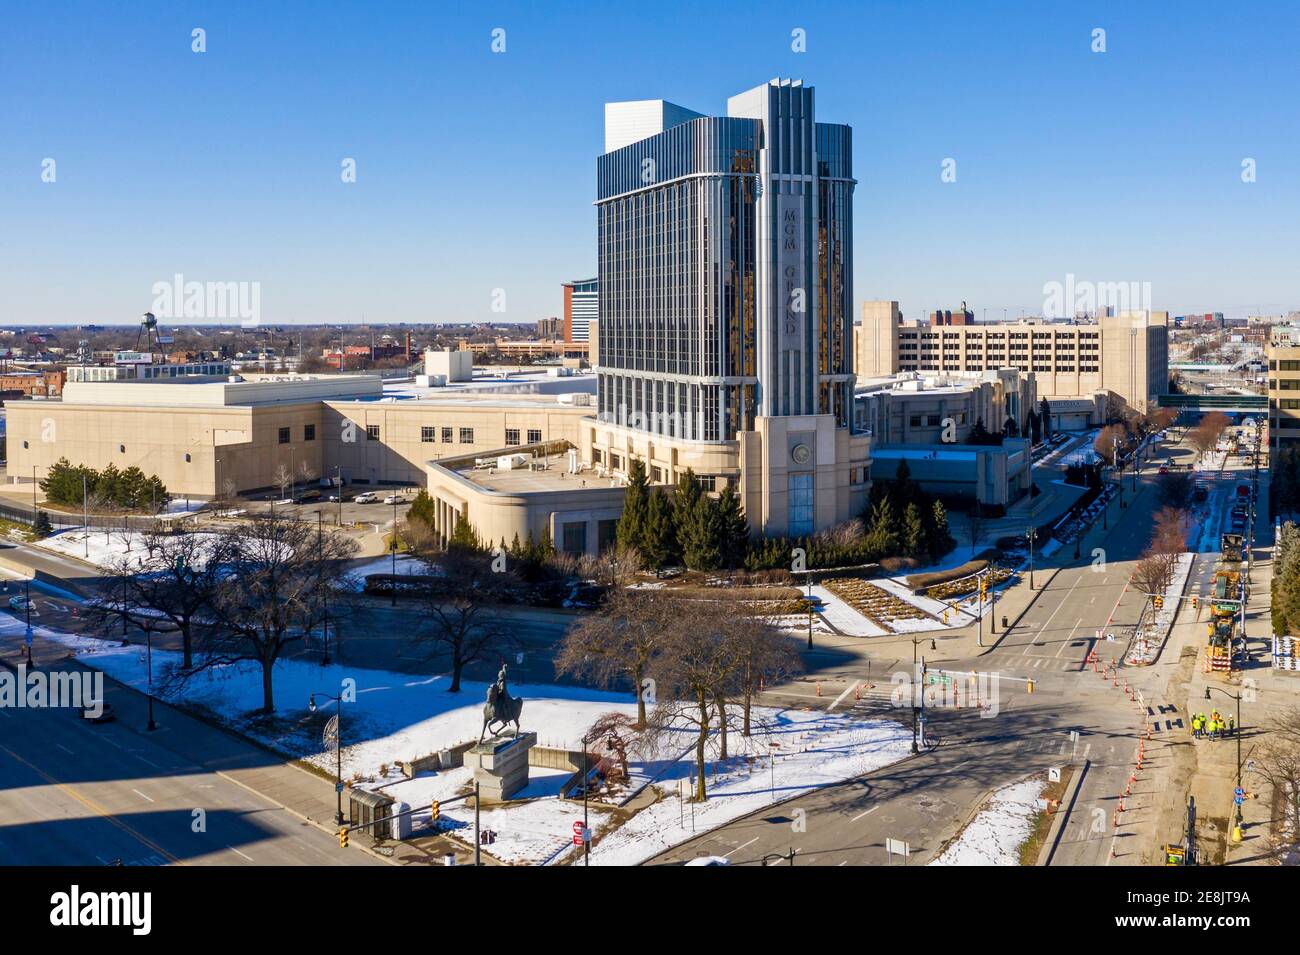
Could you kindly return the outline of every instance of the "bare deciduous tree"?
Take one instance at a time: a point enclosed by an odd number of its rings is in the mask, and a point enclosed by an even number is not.
[[[118,583],[116,591],[124,594],[127,605],[141,612],[134,616],[155,618],[163,624],[155,632],[178,632],[182,641],[182,669],[189,670],[193,665],[195,626],[202,620],[212,621],[212,606],[231,555],[221,550],[227,539],[218,535],[148,533],[143,535],[145,556],[123,556],[113,563],[109,573]]]
[[[323,622],[332,590],[347,577],[342,562],[353,555],[357,546],[353,539],[331,532],[324,533],[307,523],[280,517],[270,517],[231,525],[215,532],[220,540],[215,544],[227,563],[210,603],[214,626],[204,629],[191,670],[172,674],[174,679],[183,681],[203,671],[245,661],[255,661],[262,669],[263,712],[274,712],[273,668],[290,642],[303,638]]]
[[[458,552],[436,562],[427,554],[419,557],[429,576],[438,581],[422,599],[423,620],[410,637],[410,643],[428,661],[446,658],[451,668],[450,692],[459,692],[464,667],[474,662],[500,658],[517,647],[518,642],[499,610],[500,603],[518,583],[511,574],[494,572],[492,557]]]
[[[637,697],[637,727],[647,724],[647,695],[652,703],[657,694],[647,682],[655,662],[669,641],[672,629],[678,622],[684,609],[678,601],[658,591],[618,588],[612,591],[600,611],[585,617],[567,633],[556,662],[557,672],[587,678],[599,686],[608,687],[624,680],[629,681]]]

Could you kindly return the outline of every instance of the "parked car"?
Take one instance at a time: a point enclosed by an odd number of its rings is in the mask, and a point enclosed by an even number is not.
[[[115,713],[111,705],[104,701],[98,708],[92,703],[80,707],[80,715],[89,722],[98,724],[113,721],[115,718]]]
[[[359,494],[353,499],[355,503],[363,504],[375,502],[378,499],[376,494],[369,492],[364,492]]]
[[[22,595],[13,596],[9,601],[9,605],[11,609],[17,612],[24,613],[28,610],[30,602],[26,596]]]
[[[1161,465],[1158,470],[1158,475],[1165,475],[1169,473],[1169,469],[1168,465]]]
[[[383,503],[386,505],[391,506],[397,504],[402,503],[402,499],[399,495],[391,494],[384,498]]]

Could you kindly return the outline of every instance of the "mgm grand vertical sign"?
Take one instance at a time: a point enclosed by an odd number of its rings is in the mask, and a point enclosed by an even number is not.
[[[798,195],[781,195],[777,197],[778,225],[778,241],[777,264],[779,292],[779,350],[802,353],[805,339],[804,323],[807,311],[807,288],[805,270],[803,197]]]

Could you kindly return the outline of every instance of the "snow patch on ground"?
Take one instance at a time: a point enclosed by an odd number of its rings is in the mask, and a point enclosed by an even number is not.
[[[959,836],[929,865],[944,866],[1014,866],[1020,864],[1018,849],[1032,833],[1034,816],[1043,808],[1041,796],[1047,784],[1044,779],[1034,778],[1015,783],[998,790]]]
[[[487,683],[465,680],[459,693],[450,693],[447,675],[416,675],[286,660],[275,667],[276,717],[268,719],[255,712],[262,704],[260,668],[254,664],[234,664],[197,677],[167,698],[205,709],[250,738],[334,772],[335,756],[322,742],[323,723],[336,712],[336,704],[319,698],[315,715],[305,705],[311,693],[336,695],[346,679],[355,681],[355,701],[342,706],[343,775],[423,810],[412,815],[416,833],[430,825],[430,800],[450,800],[465,791],[471,772],[463,767],[406,780],[395,772],[395,765],[479,737]],[[906,757],[910,751],[910,732],[897,722],[809,710],[754,707],[754,734],[746,739],[735,726],[729,735],[729,760],[721,761],[717,733],[709,740],[709,800],[694,809],[676,793],[694,777],[693,732],[684,732],[681,746],[669,746],[661,759],[631,762],[629,786],[652,785],[658,800],[618,827],[622,813],[593,799],[589,819],[598,842],[592,851],[593,864],[633,865],[701,832],[800,793],[849,779]],[[480,825],[497,835],[485,851],[507,863],[541,863],[572,852],[572,825],[581,818],[582,803],[558,798],[559,788],[571,773],[534,767],[522,800],[481,812]],[[524,699],[523,726],[540,728],[539,745],[580,751],[582,736],[600,714],[615,711],[634,716],[636,706],[626,695],[569,686],[518,684],[511,691]],[[40,636],[73,648],[81,661],[138,690],[148,686],[144,648],[37,627]],[[466,831],[472,843],[473,809],[455,801],[442,809],[438,827]],[[154,679],[179,661],[179,652],[153,651]],[[0,635],[22,636],[23,622],[0,614]]]

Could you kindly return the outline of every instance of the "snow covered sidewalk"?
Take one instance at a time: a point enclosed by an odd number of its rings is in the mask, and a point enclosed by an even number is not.
[[[886,635],[890,632],[874,623],[825,587],[815,584],[811,589],[811,593],[819,603],[818,611],[825,620],[840,633],[851,636],[879,636]]]

